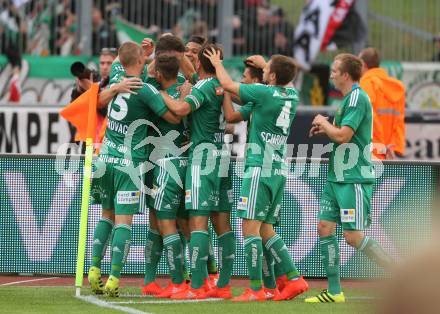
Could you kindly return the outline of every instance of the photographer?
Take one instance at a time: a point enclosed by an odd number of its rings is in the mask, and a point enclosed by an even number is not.
[[[113,61],[117,55],[117,48],[102,48],[99,59],[99,65],[100,79],[96,72],[87,68],[80,62],[76,62],[72,64],[71,69],[72,74],[76,77],[75,85],[72,91],[71,97],[71,101],[75,100],[80,95],[91,87],[93,82],[99,82],[100,90],[104,89],[108,84],[110,80],[109,76],[111,67]]]

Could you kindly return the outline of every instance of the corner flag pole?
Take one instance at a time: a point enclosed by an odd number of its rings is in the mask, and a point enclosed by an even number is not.
[[[89,101],[86,146],[84,170],[83,176],[80,221],[78,241],[75,284],[76,290],[76,296],[80,296],[80,293],[83,282],[84,272],[84,266],[86,246],[87,234],[88,214],[91,182],[92,172],[93,148],[93,142],[95,137],[96,121],[97,95],[99,89],[98,84],[94,84],[91,88]]]

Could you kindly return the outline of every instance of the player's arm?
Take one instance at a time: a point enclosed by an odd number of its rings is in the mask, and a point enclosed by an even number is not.
[[[119,93],[125,93],[138,94],[133,90],[137,89],[142,88],[142,81],[138,78],[134,77],[132,78],[124,78],[121,82],[112,84],[109,88],[102,90],[99,94],[98,102],[97,107],[102,108],[106,107],[114,96],[115,96]]]
[[[354,134],[354,130],[350,126],[346,126],[338,127],[332,124],[328,120],[328,118],[318,114],[314,119],[312,123],[313,126],[311,132],[314,135],[321,133],[325,133],[329,137],[331,141],[341,144],[350,142],[351,139]],[[312,132],[312,130],[317,130],[321,132]]]
[[[220,51],[212,49],[212,51],[206,50],[204,54],[210,61],[216,70],[216,74],[217,78],[224,89],[226,91],[239,96],[239,88],[240,84],[238,82],[234,82],[229,75],[225,69],[222,63],[220,56]]]
[[[165,103],[169,110],[179,117],[183,117],[188,115],[191,111],[191,105],[187,102],[185,100],[179,99],[174,99],[167,94],[166,92],[162,91],[161,90],[161,94]]]
[[[223,104],[223,109],[224,115],[226,122],[231,123],[235,123],[243,121],[244,119],[240,112],[234,110],[232,102],[231,97],[229,93],[225,93],[224,95]]]
[[[192,64],[189,59],[185,56],[184,56],[179,60],[180,62],[180,69],[184,76],[185,76],[186,80],[191,81],[193,76],[196,72],[193,65]]]
[[[165,114],[162,115],[161,118],[168,122],[172,124],[178,124],[180,123],[182,118],[178,116],[177,116],[170,111],[166,111]]]
[[[181,118],[177,116],[171,112],[169,110],[164,102],[163,98],[157,89],[153,85],[149,84],[143,84],[146,86],[140,90],[140,98],[144,100],[150,109],[159,117],[172,124],[178,124],[181,122]]]

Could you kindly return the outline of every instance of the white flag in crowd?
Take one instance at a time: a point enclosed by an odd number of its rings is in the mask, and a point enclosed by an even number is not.
[[[342,24],[350,8],[355,0],[310,0],[304,8],[301,15],[300,20],[295,31],[294,40],[294,56],[301,66],[306,69],[310,69],[311,63],[314,61],[320,50],[324,50],[330,41],[335,32]]]

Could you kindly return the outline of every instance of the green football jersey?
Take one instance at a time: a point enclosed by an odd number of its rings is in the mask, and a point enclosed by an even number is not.
[[[136,148],[147,136],[147,132],[150,127],[145,121],[139,121],[142,119],[148,120],[150,123],[157,124],[158,117],[164,115],[168,110],[158,90],[151,85],[144,83],[142,88],[135,90],[137,94],[121,93],[115,96],[112,100],[109,106],[107,126],[100,154],[100,158],[105,161],[115,163],[126,163],[130,161],[143,161],[148,160],[149,150],[147,145]],[[129,129],[133,122],[139,123],[135,129]],[[110,84],[116,83],[111,81]]]
[[[109,77],[111,82],[116,83],[121,82],[122,78],[126,76],[125,70],[121,63],[118,61],[112,64]],[[142,81],[147,82],[148,65],[145,65],[144,68],[143,72],[140,77]]]
[[[175,150],[175,147],[182,147],[184,143],[189,140],[189,133],[186,122],[185,118],[178,124],[172,124],[168,122],[163,119],[158,119],[157,126],[163,137],[171,131],[177,131],[179,135],[177,137],[174,141],[174,146],[173,144],[171,148],[167,143],[162,143],[159,148],[164,151],[163,155],[166,157],[171,157],[176,156],[177,151],[174,154],[170,151]],[[178,82],[166,89],[167,94],[174,99],[178,99],[180,96],[180,92],[178,89],[182,84]],[[183,157],[187,155],[187,152],[184,152],[184,154],[180,156]]]
[[[295,115],[297,106],[299,102],[298,92],[293,88],[285,88],[277,86],[258,84],[240,84],[239,93],[240,99],[245,103],[252,102],[254,106],[248,134],[248,146],[246,150],[246,166],[256,166],[266,168],[278,168],[285,167],[285,160],[287,139],[290,132],[290,128]]]
[[[190,94],[185,97],[185,101],[190,104],[192,112],[189,117],[191,140],[192,144],[189,153],[191,155],[197,145],[204,143],[212,143],[217,149],[221,149],[224,143],[224,130],[226,125],[222,109],[223,97],[224,91],[216,77],[212,77],[198,81],[192,88]]]
[[[239,111],[243,119],[243,121],[247,121],[250,119],[251,115],[254,105],[254,104],[250,102],[240,107],[238,111]]]
[[[349,143],[347,149],[339,148],[341,144],[334,143],[333,149],[330,155],[329,166],[328,180],[332,182],[347,183],[373,183],[375,178],[371,158],[372,132],[372,125],[373,121],[372,106],[368,96],[359,86],[358,84],[354,84],[351,92],[346,95],[336,113],[334,123],[337,127],[348,126],[355,132]],[[354,163],[351,168],[344,170],[350,163]],[[350,146],[355,146],[354,150]],[[357,158],[355,161],[351,158]],[[357,150],[358,154],[353,151]]]

